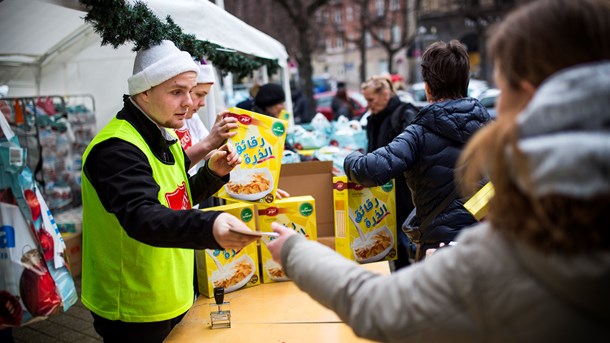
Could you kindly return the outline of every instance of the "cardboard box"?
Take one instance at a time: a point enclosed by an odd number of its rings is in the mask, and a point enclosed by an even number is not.
[[[277,200],[273,206],[265,206],[261,205],[257,206],[257,223],[259,231],[272,232],[271,223],[276,222],[294,230],[309,239],[313,240],[317,240],[316,217],[316,206],[314,198],[310,196],[299,196]],[[265,244],[275,238],[262,237],[260,248],[261,274],[262,283],[268,283],[288,280],[281,266],[274,261],[270,252]]]
[[[316,214],[317,240],[321,243],[326,245],[334,249],[334,222],[333,199],[332,187],[333,183],[333,176],[332,171],[333,165],[332,161],[309,161],[282,165],[279,181],[279,188],[285,190],[293,196],[302,196],[309,195],[314,198],[316,205]]]
[[[335,222],[335,244],[337,252],[349,259],[362,263],[367,263],[385,260],[393,260],[397,259],[396,211],[395,188],[393,180],[381,186],[375,187],[365,187],[349,181],[346,176],[338,176],[333,178],[333,187]]]
[[[274,204],[276,194],[288,124],[286,121],[234,107],[229,109],[230,113],[226,115],[238,119],[238,127],[236,131],[236,135],[228,139],[229,143],[233,145],[243,161],[231,171],[231,180],[217,192],[217,197],[225,199],[236,200],[258,204]]]
[[[82,232],[77,232],[75,233],[62,233],[62,237],[66,246],[64,254],[65,259],[68,263],[72,277],[80,276],[82,269]]]
[[[238,251],[232,249],[228,250],[211,249],[199,250],[195,252],[197,269],[196,267],[199,293],[210,298],[214,296],[214,288],[221,286],[225,288],[225,293],[229,293],[244,288],[255,286],[260,284],[259,262],[257,244],[254,242],[244,248]],[[256,230],[254,205],[242,202],[203,209],[203,211],[222,211],[233,215],[241,220],[252,230]]]

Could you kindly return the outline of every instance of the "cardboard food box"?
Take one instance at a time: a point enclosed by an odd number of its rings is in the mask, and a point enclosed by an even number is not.
[[[463,205],[476,219],[480,221],[487,215],[489,202],[495,193],[494,188],[491,182],[488,182]]]
[[[309,239],[316,240],[317,236],[316,221],[316,209],[314,197],[309,196],[299,196],[277,200],[275,204],[271,206],[258,205],[258,227],[260,231],[272,231],[270,223],[277,222],[295,230],[298,233],[303,235]],[[275,238],[262,237],[261,242],[260,249],[261,271],[262,283],[268,283],[288,280],[281,266],[272,259],[272,255],[267,248],[266,244]]]
[[[281,166],[288,122],[261,114],[233,107],[228,115],[238,119],[237,134],[228,140],[234,147],[242,159],[242,163],[231,171],[230,181],[218,191],[217,196],[224,199],[244,201],[256,204],[262,203],[267,204],[274,204]]]
[[[82,270],[82,232],[76,232],[74,233],[61,233],[63,239],[66,247],[64,252],[66,260],[68,263],[71,275],[75,277],[80,275]]]
[[[338,176],[333,178],[333,187],[335,222],[335,244],[337,252],[349,259],[362,263],[367,263],[385,260],[393,260],[397,259],[396,216],[395,189],[393,180],[381,186],[375,187],[365,187],[349,181],[346,176]]]
[[[315,199],[316,211],[317,241],[335,250],[333,199],[332,187],[333,183],[333,165],[332,161],[309,161],[282,165],[281,173],[279,181],[279,188],[285,190],[292,196],[301,196],[310,195]]]
[[[240,250],[230,250],[208,249],[195,251],[196,259],[198,285],[200,293],[210,298],[214,296],[214,287],[224,287],[225,293],[229,293],[244,288],[255,286],[260,284],[260,279],[258,253],[256,242],[254,242]],[[222,211],[233,215],[241,220],[252,230],[256,230],[254,206],[243,202],[203,209],[203,211]]]

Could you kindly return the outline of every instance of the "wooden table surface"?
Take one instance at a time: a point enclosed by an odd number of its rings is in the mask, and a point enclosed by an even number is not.
[[[194,342],[251,343],[268,342],[288,343],[331,342],[369,342],[371,341],[356,337],[350,328],[339,319],[337,315],[312,299],[305,293],[298,289],[294,283],[290,281],[264,284],[226,294],[224,302],[230,302],[231,318],[231,328],[219,329],[211,329],[210,312],[210,305],[215,303],[214,299],[200,296],[181,322],[172,331],[165,341],[185,343]],[[383,274],[389,274],[389,267],[387,261],[362,265],[366,269]]]

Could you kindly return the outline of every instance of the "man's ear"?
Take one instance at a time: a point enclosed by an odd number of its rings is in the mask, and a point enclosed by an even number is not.
[[[429,90],[429,84],[428,86],[427,82],[424,82],[425,89],[425,93],[428,104],[432,102],[432,96]]]

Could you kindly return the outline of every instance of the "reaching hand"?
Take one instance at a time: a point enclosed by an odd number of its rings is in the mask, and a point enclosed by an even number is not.
[[[295,231],[275,222],[274,221],[271,225],[272,230],[280,234],[280,236],[268,243],[267,247],[271,253],[274,261],[281,264],[281,251],[284,244],[287,239],[293,235],[297,234]]]
[[[238,250],[246,246],[259,238],[255,236],[246,235],[229,231],[229,228],[237,228],[243,231],[249,231],[250,229],[241,221],[232,215],[227,213],[222,213],[215,219],[213,226],[213,235],[216,240],[225,250],[234,249]]]
[[[233,168],[241,163],[241,158],[239,155],[230,143],[227,143],[216,150],[211,152],[211,155],[208,162],[209,164],[209,169],[217,175],[217,176],[222,177],[230,173]]]
[[[236,128],[238,128],[237,119],[233,117],[227,116],[228,111],[224,111],[217,114],[215,122],[212,128],[208,137],[210,143],[212,147],[217,147],[224,143],[223,142],[237,134]]]
[[[281,199],[285,198],[290,197],[290,194],[287,192],[283,190],[278,188],[277,190],[276,188],[276,197],[277,199]]]

